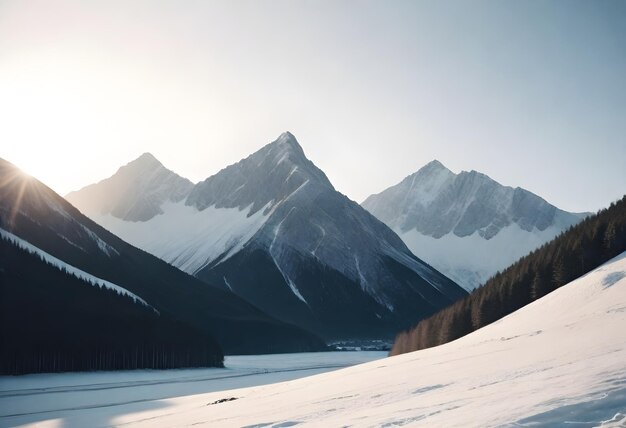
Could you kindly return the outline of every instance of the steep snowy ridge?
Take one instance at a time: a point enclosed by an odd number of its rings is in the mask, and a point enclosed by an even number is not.
[[[109,258],[114,258],[120,255],[117,249],[105,241],[92,230],[78,220],[74,214],[70,213],[64,203],[63,199],[48,188],[31,177],[27,176],[12,165],[0,158],[0,177],[2,181],[0,187],[0,216],[0,224],[7,228],[21,218],[46,230],[46,234],[52,234],[85,254],[97,252]],[[45,218],[47,224],[42,224],[38,217]],[[35,242],[30,242],[37,247],[41,247]]]
[[[433,161],[428,164],[396,185],[366,199],[361,205],[393,229],[403,240],[413,253],[469,290],[479,285],[491,276],[584,218],[586,214],[571,213],[560,210],[536,195],[523,189],[503,186],[485,175],[476,171],[454,173],[437,161]]]
[[[112,290],[129,297],[134,301],[152,308],[157,313],[159,312],[151,306],[142,298],[124,288],[110,282],[94,276],[64,262],[9,232],[0,227],[0,238],[5,239],[22,249],[38,256],[44,261],[67,273],[87,282],[97,287],[103,287]]]
[[[266,214],[277,205],[288,200],[310,182],[329,188],[334,190],[331,183],[322,171],[306,158],[302,149],[292,134],[285,132],[275,141],[267,145],[248,157],[236,163],[225,168],[216,174],[197,184],[191,192],[186,203],[201,210],[213,205],[217,208],[243,208],[252,204],[251,215],[263,208]]]
[[[186,198],[177,202],[165,201],[158,207],[160,214],[143,221],[129,221],[113,212],[97,208],[92,216],[95,221],[137,246],[200,278],[234,292],[279,319],[313,330],[327,337],[362,335],[392,335],[399,329],[465,295],[462,289],[413,255],[397,235],[357,204],[336,191],[324,173],[309,160],[293,135],[287,132],[256,152],[194,186]],[[76,200],[91,200],[94,188],[90,186],[74,194]],[[132,189],[136,183],[130,178],[122,187]],[[98,188],[97,194],[105,198],[108,190]],[[115,176],[107,180],[122,180]]]

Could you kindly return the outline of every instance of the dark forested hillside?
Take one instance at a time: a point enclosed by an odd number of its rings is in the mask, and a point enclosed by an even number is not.
[[[151,307],[109,289],[96,286],[48,263],[36,254],[32,254],[0,236],[0,374],[13,374],[85,370],[222,366],[223,354],[219,346],[212,337],[156,311]]]
[[[415,327],[398,335],[391,351],[393,355],[436,346],[456,339],[493,322],[509,314],[586,273],[626,250],[626,196],[619,201],[591,216],[518,261],[502,272],[497,274],[467,297],[457,302],[429,318],[422,321]]]

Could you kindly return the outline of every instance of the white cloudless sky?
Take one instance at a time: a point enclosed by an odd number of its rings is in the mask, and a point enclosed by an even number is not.
[[[62,194],[107,177],[143,152],[151,152],[169,168],[194,181],[200,181],[257,150],[289,129],[298,139],[308,157],[326,173],[337,189],[358,202],[396,183],[436,157],[453,171],[477,169],[506,185],[525,187],[567,211],[593,211],[626,194],[626,2],[620,1],[288,1],[0,1],[0,156],[16,164]]]

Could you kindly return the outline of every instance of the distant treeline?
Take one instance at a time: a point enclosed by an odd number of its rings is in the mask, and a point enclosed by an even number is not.
[[[151,308],[109,289],[93,285],[66,272],[0,237],[0,374],[17,374],[43,372],[153,368],[159,369],[179,367],[223,366],[223,353],[212,337]]]
[[[422,321],[413,328],[398,335],[389,355],[395,355],[440,345],[461,337],[493,322],[509,314],[590,271],[626,250],[626,195],[621,200],[591,216],[561,234],[553,240],[519,260],[502,272],[497,274],[465,298]]]

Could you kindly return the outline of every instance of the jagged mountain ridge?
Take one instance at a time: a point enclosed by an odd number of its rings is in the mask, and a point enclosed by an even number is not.
[[[504,186],[487,176],[476,171],[454,173],[435,160],[395,185],[378,194],[371,195],[361,205],[394,230],[414,253],[468,289],[473,289],[489,277],[584,218],[587,214],[570,213],[557,208],[538,196],[524,189]]]
[[[114,216],[88,212],[96,221],[144,249],[198,277],[221,285],[277,317],[312,330],[329,338],[390,336],[395,331],[464,295],[457,285],[415,257],[389,228],[355,203],[336,191],[324,173],[309,161],[293,135],[285,132],[279,138],[243,160],[226,168],[195,186],[184,201],[176,203],[165,202],[161,207],[163,213],[143,222],[128,222]],[[68,196],[70,200],[85,189]]]
[[[161,313],[216,338],[225,353],[266,353],[325,349],[324,344],[319,338],[295,326],[283,323],[268,315],[239,297],[211,286],[171,266],[159,259],[123,241],[82,214],[73,206],[42,183],[33,178],[28,178],[9,162],[0,159],[0,228],[12,234],[72,267],[100,279],[113,283],[139,297]]]
[[[217,208],[235,208],[243,209],[248,207],[252,204],[248,215],[252,215],[262,209],[268,212],[274,207],[292,195],[305,185],[315,183],[334,190],[334,188],[324,173],[313,164],[305,155],[301,147],[291,133],[285,132],[276,141],[268,145],[241,161],[225,168],[216,174],[197,184],[190,193],[186,203],[202,210],[213,205]]]

